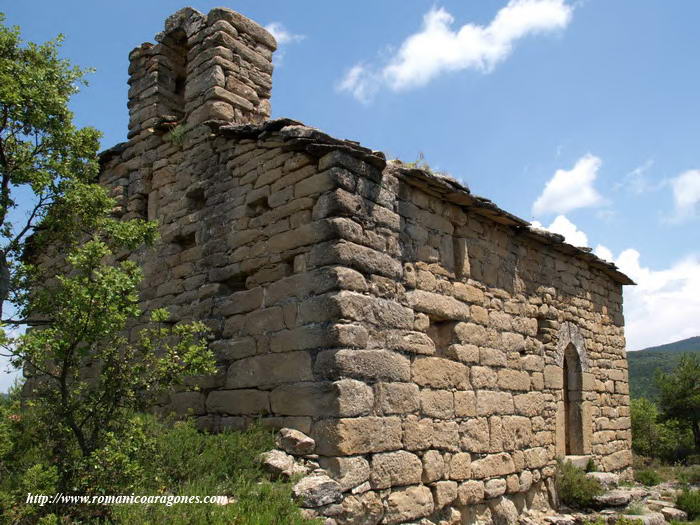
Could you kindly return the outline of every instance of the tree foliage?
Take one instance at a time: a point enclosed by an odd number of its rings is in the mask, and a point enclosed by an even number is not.
[[[43,44],[22,43],[18,27],[6,27],[3,23],[4,17],[0,12],[0,314],[4,303],[12,293],[13,272],[24,241],[31,235],[40,223],[47,227],[48,212],[53,204],[65,198],[74,190],[87,193],[98,172],[97,155],[99,132],[90,127],[79,129],[73,123],[73,115],[68,108],[68,101],[85,82],[84,77],[88,71],[72,65],[58,54],[62,36]]]
[[[10,298],[20,320],[37,326],[21,335],[0,331],[0,344],[15,366],[23,368],[29,377],[24,387],[23,409],[14,405],[9,416],[16,418],[0,423],[0,440],[7,439],[0,451],[0,478],[13,480],[14,495],[30,492],[118,493],[129,490],[143,476],[144,456],[153,453],[152,442],[137,412],[148,408],[162,394],[189,376],[214,372],[214,357],[205,344],[206,327],[201,323],[170,323],[166,310],[144,311],[138,299],[142,272],[132,253],[157,241],[157,223],[136,219],[121,221],[111,213],[117,203],[96,183],[98,134],[93,128],[76,129],[67,103],[86,73],[58,56],[60,38],[42,45],[21,43],[18,28],[5,28],[0,21],[0,239],[0,303]],[[13,211],[27,210],[27,217],[17,225],[12,222]],[[25,188],[21,201],[16,197]]]
[[[661,416],[666,420],[675,420],[692,431],[694,438],[695,453],[700,453],[700,356],[688,354],[682,357],[679,364],[672,373],[659,373],[656,380],[660,393]]]

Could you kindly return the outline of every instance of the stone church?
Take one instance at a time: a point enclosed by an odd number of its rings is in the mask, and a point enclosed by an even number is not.
[[[164,402],[163,410],[194,415],[203,430],[239,429],[258,419],[270,426],[295,428],[314,438],[319,464],[333,474],[360,520],[342,523],[402,523],[458,513],[469,524],[505,498],[519,510],[549,503],[557,457],[596,463],[598,470],[630,475],[631,445],[628,381],[622,309],[622,286],[634,283],[614,266],[505,211],[447,176],[390,159],[353,141],[337,139],[292,119],[269,119],[275,39],[259,25],[229,9],[217,8],[205,15],[188,7],[169,17],[155,44],[145,43],[130,53],[129,140],[102,153],[100,182],[111,189],[123,217],[159,220],[162,239],[154,250],[136,255],[144,265],[143,308],[167,307],[175,320],[204,320],[212,329],[219,374],[194,379]]]

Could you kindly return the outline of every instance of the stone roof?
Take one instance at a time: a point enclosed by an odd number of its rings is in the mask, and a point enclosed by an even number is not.
[[[489,199],[473,194],[467,187],[451,176],[426,169],[406,165],[397,160],[387,160],[383,152],[377,151],[361,146],[359,142],[335,138],[319,130],[292,119],[282,118],[269,120],[261,124],[248,124],[240,125],[222,121],[205,121],[215,135],[238,139],[261,139],[273,133],[279,134],[285,141],[287,150],[302,151],[316,157],[320,157],[331,151],[342,151],[365,162],[381,170],[388,167],[402,180],[411,185],[419,187],[443,199],[500,224],[511,227],[516,233],[548,246],[559,252],[579,259],[600,270],[620,285],[632,285],[637,284],[620,270],[615,264],[604,260],[593,254],[590,248],[575,246],[565,242],[564,236],[534,227],[527,221],[502,209]],[[100,153],[100,163],[106,163],[112,156],[120,153],[127,144],[121,143]]]

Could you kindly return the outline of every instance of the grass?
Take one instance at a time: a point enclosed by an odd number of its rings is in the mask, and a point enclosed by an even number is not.
[[[124,505],[115,508],[114,518],[121,523],[160,524],[184,525],[194,523],[247,525],[305,525],[319,522],[304,519],[292,501],[291,484],[267,480],[256,458],[260,453],[273,448],[273,439],[270,431],[259,428],[253,428],[245,432],[227,432],[215,435],[198,433],[191,424],[180,423],[162,435],[158,443],[159,450],[167,451],[161,458],[162,479],[153,479],[149,486],[144,486],[142,490],[144,494],[164,493],[178,495],[227,495],[233,497],[236,502],[225,506],[207,504],[149,505]]]
[[[692,490],[686,489],[677,496],[676,503],[677,507],[687,513],[689,519],[694,520],[700,518],[700,490]]]
[[[662,477],[655,470],[651,469],[646,469],[642,470],[636,470],[634,474],[634,479],[640,483],[646,486],[653,486],[657,485],[663,481]]]
[[[647,513],[646,507],[640,502],[634,502],[629,504],[627,508],[624,510],[624,514],[633,515],[643,515]]]

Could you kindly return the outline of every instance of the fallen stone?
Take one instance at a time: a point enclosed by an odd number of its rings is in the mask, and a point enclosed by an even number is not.
[[[297,430],[288,428],[284,428],[280,430],[276,440],[278,448],[279,447],[288,453],[297,456],[302,456],[312,454],[315,448],[315,441],[303,433]]]
[[[590,472],[586,474],[586,477],[597,480],[602,485],[607,488],[617,487],[619,483],[619,477],[617,474],[605,472]]]
[[[687,521],[688,517],[687,513],[679,509],[672,507],[663,507],[660,511],[666,520],[671,521]]]
[[[618,490],[614,490],[605,493],[595,498],[595,503],[601,506],[618,507],[625,506],[633,499],[629,491]]]
[[[676,507],[672,502],[668,501],[653,499],[647,499],[645,502],[648,507],[652,510],[659,511],[663,508],[668,507]]]
[[[274,450],[263,453],[258,457],[264,470],[270,474],[275,479],[279,477],[287,476],[291,473],[295,466],[294,458],[288,454],[280,450]]]
[[[341,501],[342,497],[341,487],[336,481],[325,475],[314,475],[303,478],[293,486],[292,491],[295,497],[303,507],[320,507]]]

